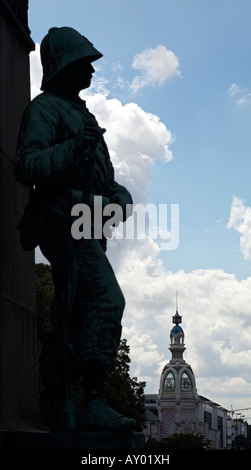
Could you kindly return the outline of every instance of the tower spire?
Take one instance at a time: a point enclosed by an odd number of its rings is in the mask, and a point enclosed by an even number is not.
[[[182,324],[182,316],[179,315],[178,310],[178,302],[177,289],[176,292],[176,312],[174,316],[172,316],[172,321],[175,325],[172,329],[170,335],[171,343],[169,348],[172,353],[172,360],[176,360],[183,361],[183,353],[185,349],[184,342],[184,334],[183,330],[180,325],[181,322]]]
[[[176,313],[172,318],[173,323],[175,323],[177,325],[181,323],[182,323],[182,316],[179,315],[178,310],[178,294],[176,289]]]

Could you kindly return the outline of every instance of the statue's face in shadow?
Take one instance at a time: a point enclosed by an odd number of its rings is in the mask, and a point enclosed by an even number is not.
[[[90,86],[93,73],[96,72],[90,61],[86,59],[82,59],[72,63],[55,76],[55,78],[48,84],[47,89],[49,90],[51,89],[64,92],[68,95],[78,95],[80,91]]]
[[[67,81],[70,87],[70,85],[79,91],[89,87],[91,83],[92,76],[95,70],[91,63],[85,59],[74,62],[65,69],[64,77]]]

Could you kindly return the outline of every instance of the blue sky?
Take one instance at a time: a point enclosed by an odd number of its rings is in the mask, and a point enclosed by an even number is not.
[[[251,388],[250,361],[245,359],[250,355],[251,213],[251,190],[250,186],[251,154],[250,130],[251,124],[251,31],[250,27],[251,3],[247,0],[74,0],[45,0],[41,2],[29,0],[29,25],[33,41],[38,45],[51,26],[72,26],[89,38],[105,56],[97,63],[94,84],[87,104],[105,125],[105,109],[113,116],[107,127],[107,140],[115,159],[115,169],[124,183],[129,185],[138,203],[143,193],[146,202],[180,204],[180,245],[175,251],[159,251],[155,242],[147,241],[139,245],[123,245],[119,255],[117,243],[111,250],[111,259],[127,298],[124,327],[131,349],[134,372],[148,381],[147,392],[157,392],[160,370],[170,356],[168,349],[172,315],[175,309],[175,291],[178,290],[180,314],[184,316],[184,328],[187,338],[187,359],[196,373],[199,393],[205,394],[229,407],[231,402],[247,406]],[[138,174],[133,155],[129,154],[127,116],[128,111],[134,110],[135,122],[145,126],[149,142],[149,166],[142,166],[142,175]],[[126,160],[122,172],[121,163],[124,154],[115,144],[114,134],[123,141],[123,135],[128,137],[125,144]],[[140,159],[145,152],[135,130],[135,151]],[[33,80],[39,79],[33,56]],[[149,59],[147,68],[141,65],[147,54]],[[157,138],[167,139],[158,149]],[[166,149],[172,153],[172,161],[164,155]],[[206,335],[199,340],[197,335],[204,331]],[[164,69],[162,58],[167,61]],[[158,122],[152,120],[151,115],[155,116]],[[149,318],[155,315],[155,323]],[[245,329],[245,338],[240,338]]]
[[[229,97],[228,88],[234,83],[251,90],[250,79],[250,26],[251,4],[244,0],[197,1],[141,0],[124,2],[119,0],[65,1],[55,1],[41,3],[30,0],[29,19],[33,40],[39,43],[51,25],[66,25],[74,27],[82,32],[102,50],[104,57],[102,65],[110,86],[110,96],[118,98],[124,103],[133,100],[146,111],[156,114],[172,132],[176,139],[171,148],[175,157],[169,166],[162,162],[155,163],[150,202],[180,203],[180,245],[178,251],[161,254],[170,269],[189,269],[220,267],[234,273],[241,279],[249,275],[251,266],[243,260],[238,249],[238,234],[226,227],[229,217],[232,197],[236,195],[251,205],[249,177],[250,161],[250,103],[238,107]],[[132,62],[134,55],[147,48],[154,48],[161,43],[178,57],[181,75],[159,86],[146,87],[138,92],[136,97],[124,89],[113,88],[116,75],[111,70],[116,62],[122,64],[124,78],[129,79],[133,76]]]

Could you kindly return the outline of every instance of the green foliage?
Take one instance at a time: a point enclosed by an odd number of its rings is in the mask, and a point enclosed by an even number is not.
[[[48,336],[49,332],[51,328],[51,323],[50,319],[51,311],[54,300],[54,287],[51,274],[51,265],[40,263],[36,265],[36,301],[37,323],[37,341],[38,357],[39,387],[40,395],[44,389],[43,382],[41,376],[41,358],[43,346]]]
[[[36,304],[37,316],[38,338],[39,341],[44,342],[50,330],[51,326],[50,317],[51,313],[52,305],[54,301],[54,287],[51,274],[51,266],[46,264],[41,263],[36,265]]]
[[[250,442],[251,440],[251,424],[249,424],[246,420],[245,423],[247,426],[247,437],[249,440]]]
[[[241,450],[248,450],[250,447],[250,440],[243,435],[237,435],[234,439],[232,445],[233,449],[240,451]]]
[[[144,390],[146,383],[138,381],[137,377],[130,377],[129,370],[130,372],[130,359],[129,355],[130,349],[125,338],[120,343],[120,344],[115,361],[115,366],[113,371],[109,377],[106,385],[107,395],[107,399],[111,407],[122,414],[128,417],[135,418],[138,428],[137,430],[141,430],[145,420],[145,403]]]
[[[146,448],[148,452],[166,452],[189,451],[196,451],[209,450],[211,447],[211,441],[201,434],[199,433],[176,433],[166,438],[159,441],[152,438],[149,438],[146,444]]]

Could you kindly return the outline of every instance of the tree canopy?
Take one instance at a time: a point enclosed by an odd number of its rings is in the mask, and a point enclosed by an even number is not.
[[[115,361],[115,366],[113,371],[110,375],[106,384],[107,398],[111,407],[122,414],[135,419],[138,426],[138,430],[140,430],[142,425],[145,421],[145,404],[144,389],[147,383],[138,381],[137,377],[130,377],[130,363],[131,361],[129,355],[130,351],[130,347],[127,343],[127,339],[122,339],[120,343]]]

